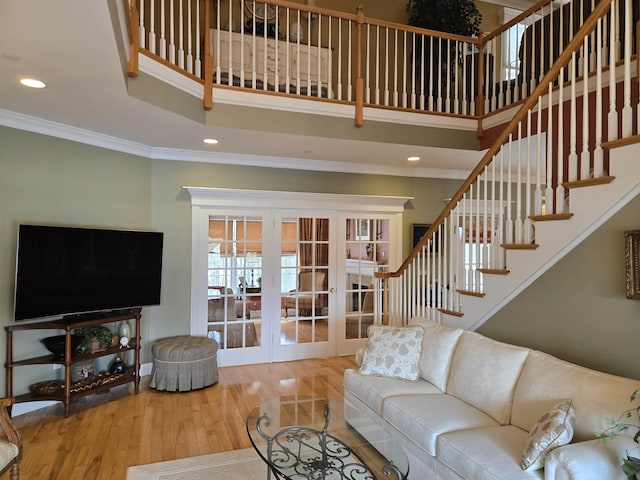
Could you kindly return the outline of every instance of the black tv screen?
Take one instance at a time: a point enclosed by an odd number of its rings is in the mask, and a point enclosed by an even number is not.
[[[156,305],[160,303],[163,234],[158,232],[92,229],[54,226],[19,225],[15,293],[15,321],[22,320]]]

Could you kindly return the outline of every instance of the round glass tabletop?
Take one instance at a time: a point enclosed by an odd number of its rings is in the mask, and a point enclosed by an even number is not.
[[[349,479],[353,480],[390,479],[403,480],[407,478],[409,468],[406,454],[399,444],[384,427],[364,417],[356,420],[366,422],[366,439],[344,421],[344,403],[325,398],[306,396],[291,396],[264,402],[252,410],[246,421],[248,435],[255,449],[269,467],[269,477],[272,473],[275,478],[290,479]]]

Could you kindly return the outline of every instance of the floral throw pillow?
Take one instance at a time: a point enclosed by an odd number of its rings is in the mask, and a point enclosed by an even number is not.
[[[363,375],[380,376],[410,381],[417,381],[420,375],[419,368],[419,361],[421,353],[424,330],[421,326],[404,327],[372,326],[368,328],[368,342],[364,351],[363,360],[359,372]]]
[[[528,443],[523,452],[521,462],[521,469],[531,471],[543,468],[546,456],[554,449],[560,446],[570,443],[574,433],[575,413],[573,405],[571,400],[566,400],[551,408],[550,410],[543,414],[529,434]]]

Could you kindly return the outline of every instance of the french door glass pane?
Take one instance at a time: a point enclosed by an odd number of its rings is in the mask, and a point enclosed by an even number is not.
[[[280,345],[290,345],[306,343],[328,342],[328,315],[329,235],[329,220],[325,218],[289,217],[281,220],[281,326]]]
[[[373,324],[375,287],[374,273],[378,271],[386,271],[388,267],[389,249],[389,220],[385,219],[357,218],[347,218],[346,223],[346,269],[345,283],[346,326],[345,339],[367,338],[367,327]]]
[[[217,340],[221,349],[245,348],[260,345],[261,314],[262,240],[262,218],[239,215],[219,215],[209,217],[208,262],[208,336]]]

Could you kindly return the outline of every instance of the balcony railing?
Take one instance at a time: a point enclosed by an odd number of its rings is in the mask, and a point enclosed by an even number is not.
[[[544,0],[516,17],[497,30],[479,38],[461,37],[368,18],[362,9],[350,14],[283,1],[225,0],[139,0],[132,6],[138,35],[132,35],[132,43],[145,54],[164,62],[186,75],[203,81],[205,108],[212,108],[212,87],[232,88],[351,104],[355,106],[357,123],[361,123],[363,106],[478,117],[521,103],[535,88],[594,8],[594,0],[571,1],[559,7],[549,0]],[[603,18],[603,34],[606,39],[603,49],[602,65],[606,67],[622,61],[624,56],[625,11],[633,9],[621,0],[612,14]],[[592,75],[596,70],[595,33],[587,37],[576,53],[575,65],[578,75]],[[632,30],[638,18],[637,5],[629,19],[628,30]]]

